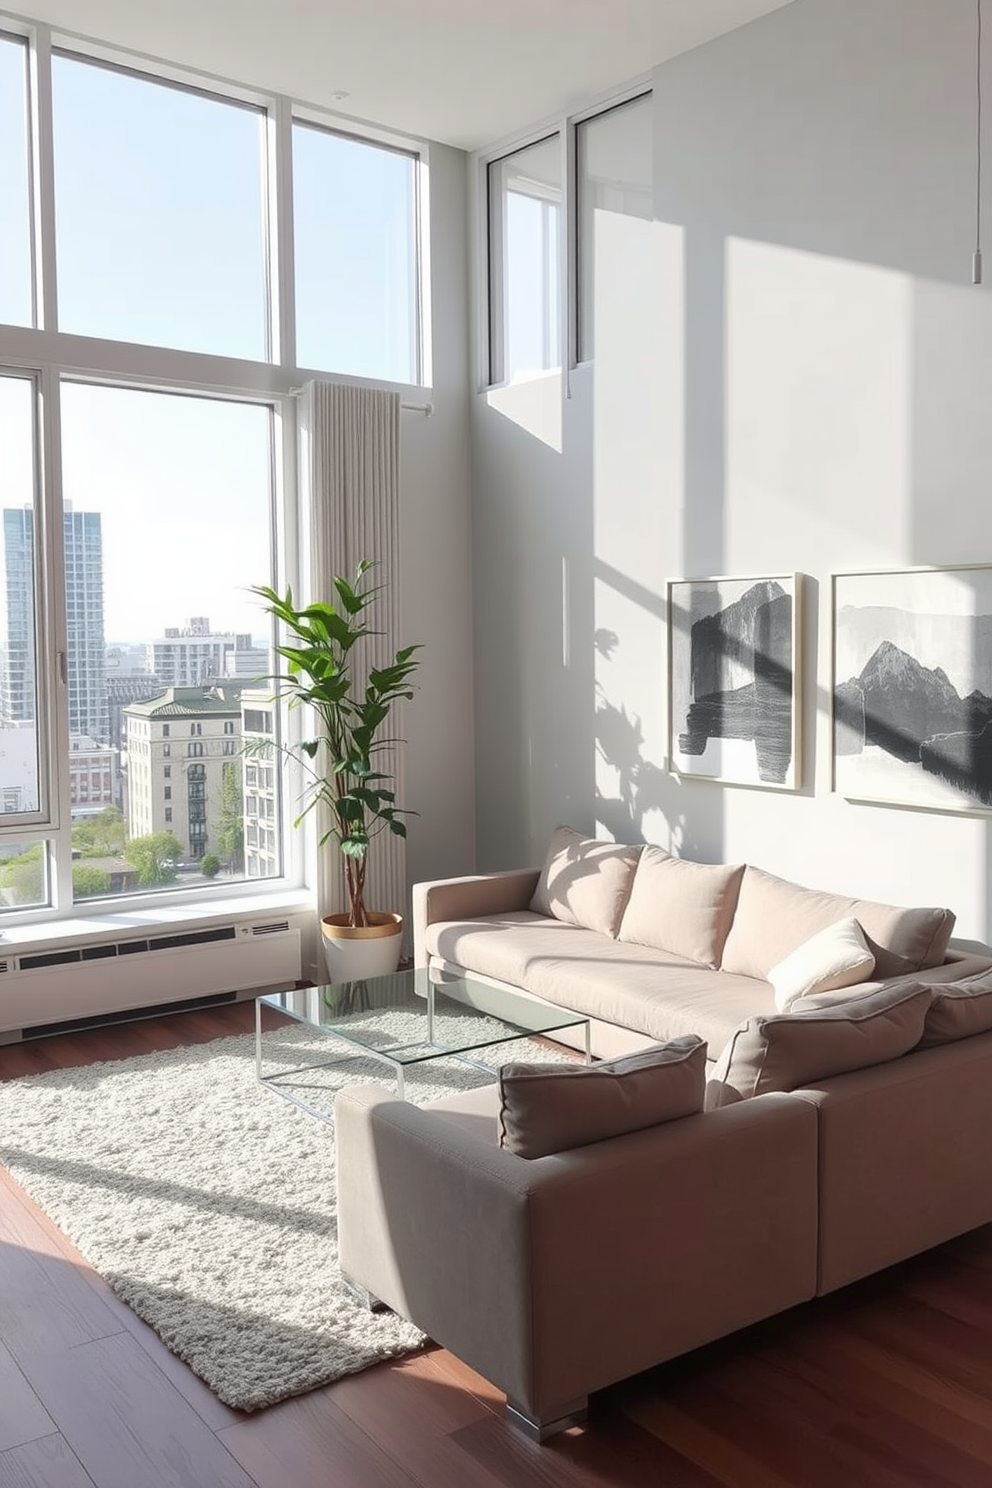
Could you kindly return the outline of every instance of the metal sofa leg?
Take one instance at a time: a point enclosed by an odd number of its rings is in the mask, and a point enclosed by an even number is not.
[[[531,1440],[541,1443],[556,1434],[574,1425],[584,1422],[588,1415],[588,1397],[581,1397],[566,1404],[552,1415],[537,1417],[530,1415],[521,1407],[508,1398],[506,1404],[506,1412],[511,1423],[527,1435]]]
[[[363,1286],[353,1280],[342,1272],[341,1277],[345,1287],[356,1303],[368,1311],[374,1313],[389,1311],[388,1305],[377,1298]]]

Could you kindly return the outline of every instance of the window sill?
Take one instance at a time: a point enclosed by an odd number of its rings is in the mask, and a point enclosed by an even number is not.
[[[98,942],[165,929],[180,931],[204,928],[246,918],[261,920],[289,913],[315,914],[315,902],[307,890],[297,888],[290,890],[276,890],[269,894],[255,894],[212,900],[201,905],[184,902],[116,912],[108,908],[103,913],[0,928],[0,958],[7,952],[24,953],[57,948],[69,942],[76,945]]]

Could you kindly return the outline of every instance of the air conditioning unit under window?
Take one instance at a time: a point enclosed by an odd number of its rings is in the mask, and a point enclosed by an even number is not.
[[[300,916],[280,916],[187,930],[163,931],[0,957],[0,1043],[26,1034],[58,1031],[60,1027],[145,1008],[154,1009],[227,994],[232,998],[270,988],[291,988],[302,976],[302,940]]]

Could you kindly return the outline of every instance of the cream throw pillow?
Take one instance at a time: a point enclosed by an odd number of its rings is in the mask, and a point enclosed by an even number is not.
[[[706,1074],[706,1044],[693,1034],[633,1054],[590,1066],[507,1063],[499,1070],[500,1112],[500,1146],[521,1157],[532,1159],[593,1143],[700,1112],[703,1108]]]
[[[875,959],[857,919],[847,918],[838,921],[812,936],[769,970],[767,978],[774,988],[776,1009],[786,1013],[801,998],[853,985],[870,977],[875,967]]]

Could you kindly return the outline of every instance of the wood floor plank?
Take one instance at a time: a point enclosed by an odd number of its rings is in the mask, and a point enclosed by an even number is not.
[[[7,1348],[0,1341],[0,1454],[7,1450],[52,1434],[56,1428]],[[4,1481],[0,1473],[0,1485]]]
[[[120,1324],[69,1259],[28,1249],[10,1234],[6,1208],[0,1214],[0,1336],[18,1363],[29,1355],[61,1347],[69,1349],[118,1331]]]
[[[260,1488],[364,1488],[422,1488],[415,1478],[337,1408],[330,1393],[331,1386],[273,1407],[219,1433],[218,1437]]]
[[[24,1373],[70,1448],[98,1488],[255,1488],[251,1480],[213,1433],[153,1365],[129,1333],[122,1333],[57,1354],[36,1355],[22,1362]]]
[[[54,1434],[6,1452],[0,1452],[0,1485],[4,1488],[95,1488],[93,1480],[85,1471],[62,1437]]]

